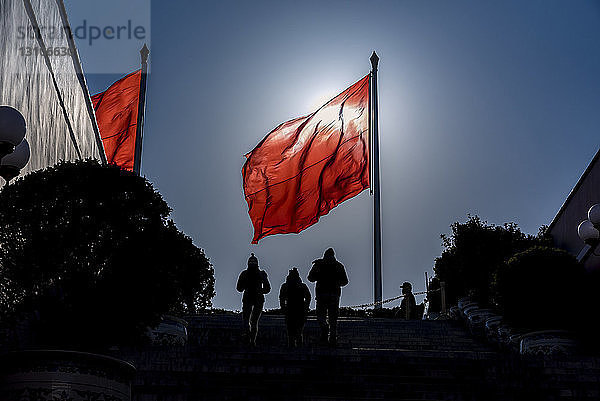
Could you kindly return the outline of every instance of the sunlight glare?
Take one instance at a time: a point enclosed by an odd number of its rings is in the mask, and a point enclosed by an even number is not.
[[[307,92],[310,94],[307,96],[308,102],[308,112],[312,113],[318,109],[331,99],[338,95],[341,90],[337,92],[332,88],[325,89],[321,88],[316,88],[311,92]]]

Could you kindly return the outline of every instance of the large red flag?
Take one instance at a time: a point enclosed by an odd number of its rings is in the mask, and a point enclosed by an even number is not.
[[[100,133],[108,163],[116,164],[122,168],[133,171],[135,150],[135,145],[141,73],[140,69],[115,82],[105,91],[92,96],[92,100]]]
[[[265,236],[281,233],[297,233],[316,223],[320,217],[327,214],[332,208],[369,187],[369,140],[368,135],[369,119],[368,115],[369,79],[367,75],[311,114],[282,123],[267,135],[250,153],[246,154],[247,159],[242,170],[245,197],[249,207],[249,214],[254,226],[253,244]]]

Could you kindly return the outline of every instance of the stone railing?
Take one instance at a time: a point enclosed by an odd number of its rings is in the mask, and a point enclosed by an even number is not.
[[[10,352],[0,356],[0,398],[4,401],[20,401],[25,400],[48,401],[62,400],[79,401],[99,400],[110,401],[131,401],[131,383],[135,373],[133,365],[115,358],[95,354],[72,351],[52,350],[31,350]]]
[[[562,330],[528,331],[524,329],[513,327],[504,321],[503,317],[497,314],[494,310],[481,307],[469,297],[459,299],[457,306],[453,306],[450,310],[450,315],[454,318],[463,321],[473,335],[479,337],[500,348],[513,351],[525,355],[572,355],[578,351],[578,345],[572,333]]]

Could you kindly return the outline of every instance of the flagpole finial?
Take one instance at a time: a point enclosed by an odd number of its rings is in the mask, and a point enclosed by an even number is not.
[[[149,53],[149,50],[145,42],[144,45],[140,51],[141,59],[141,63],[146,65],[148,57]]]
[[[374,50],[370,58],[370,59],[372,66],[373,70],[377,70],[379,59],[379,58]]]

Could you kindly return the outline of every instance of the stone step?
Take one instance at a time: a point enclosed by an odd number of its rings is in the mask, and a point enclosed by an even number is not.
[[[309,317],[305,330],[306,345],[295,350],[285,347],[285,324],[282,316],[264,315],[260,322],[258,347],[241,346],[242,321],[239,315],[188,317],[189,342],[185,347],[153,346],[137,349],[123,349],[115,355],[131,362],[137,367],[133,400],[140,401],[226,400],[363,400],[450,401],[597,400],[599,395],[600,360],[596,358],[552,361],[522,358],[515,354],[502,354],[480,340],[472,338],[465,329],[456,322],[440,321],[404,321],[392,319],[339,319],[339,345],[335,348],[314,345],[320,332],[315,317]]]
[[[489,387],[484,378],[486,369],[482,369],[487,360],[495,355],[470,352],[459,353],[375,350],[333,350],[322,349],[288,352],[279,348],[272,347],[268,349],[250,350],[239,349],[220,352],[188,348],[188,358],[179,359],[186,351],[180,350],[175,352],[170,360],[164,360],[170,352],[156,348],[156,352],[146,351],[145,356],[133,362],[139,370],[135,388],[137,392],[160,393],[163,400],[176,399],[182,391],[194,394],[207,393],[216,395],[216,399],[247,399],[234,397],[243,394],[249,400],[254,392],[260,392],[263,399],[277,399],[293,389],[300,399],[350,399],[354,400],[397,399],[457,399],[472,399]],[[225,388],[235,382],[235,389],[233,393]],[[332,393],[332,388],[340,388]],[[266,396],[267,392],[274,396]]]
[[[220,380],[213,378],[206,381],[197,381],[192,384],[182,383],[176,386],[134,386],[134,390],[138,395],[138,399],[143,399],[144,395],[158,394],[162,400],[185,399],[221,399],[251,399],[253,395],[259,395],[265,399],[318,399],[329,398],[341,400],[406,399],[425,399],[464,400],[468,399],[493,400],[499,399],[494,390],[486,387],[467,385],[440,386],[434,383],[428,386],[417,387],[409,385],[403,387],[398,385],[360,382],[356,383],[351,383],[330,381],[326,382],[304,381],[296,383],[275,378],[267,381],[255,377],[253,382],[241,380],[237,377],[233,377],[228,381]]]
[[[454,322],[426,321],[406,321],[391,319],[347,319],[341,318],[338,325],[338,347],[356,347],[373,346],[381,348],[428,349],[441,349],[488,350],[489,346],[478,342],[472,338],[466,330]],[[188,328],[191,339],[199,345],[208,346],[212,345],[227,346],[240,342],[244,329],[240,315],[225,315],[223,316],[203,316],[189,318],[190,324]],[[283,316],[269,315],[262,317],[259,326],[259,333],[258,342],[262,345],[272,344],[281,346],[286,344],[285,322]],[[304,330],[305,341],[309,344],[318,342],[320,330],[315,317],[309,317]]]

